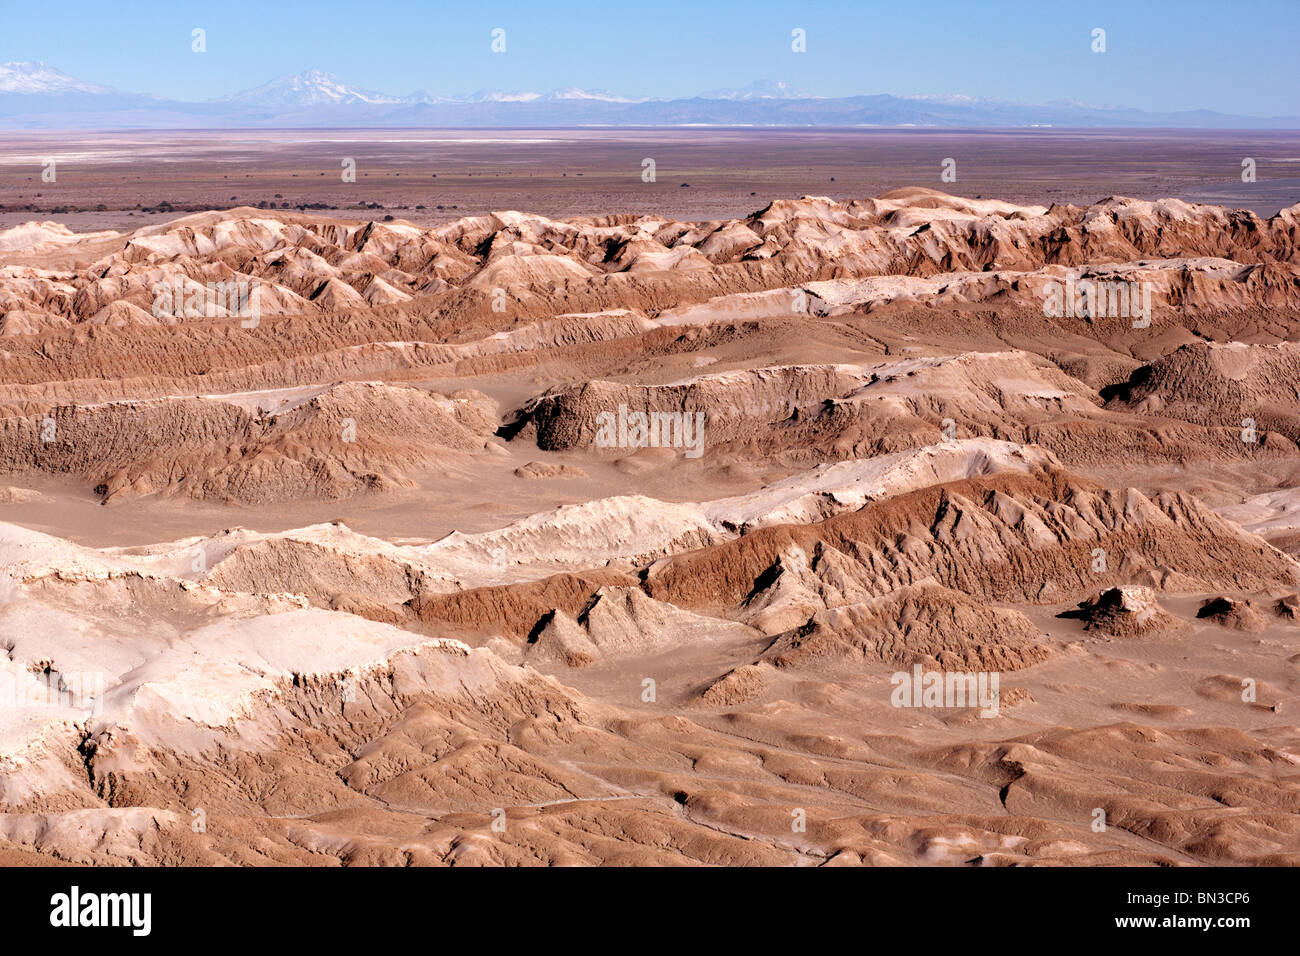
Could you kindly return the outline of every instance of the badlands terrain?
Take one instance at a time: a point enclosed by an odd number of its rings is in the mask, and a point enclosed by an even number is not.
[[[704,221],[652,212],[558,216],[506,210],[433,222],[243,206],[122,224],[7,219],[0,244],[0,863],[161,864],[1279,865],[1300,860],[1300,204],[1267,214],[1171,199],[1097,198],[1044,206],[909,187],[851,198],[756,198],[746,211]],[[897,678],[972,674],[996,683],[993,700],[900,700]],[[256,288],[254,315],[208,295],[241,284]],[[1071,293],[1088,283],[1115,293],[1080,304]]]

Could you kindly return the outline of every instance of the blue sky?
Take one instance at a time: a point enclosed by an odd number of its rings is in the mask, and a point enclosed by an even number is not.
[[[963,94],[1032,102],[1067,100],[1159,110],[1202,108],[1260,116],[1300,114],[1300,0],[1237,0],[1165,2],[928,2],[921,0],[801,3],[649,0],[609,3],[534,0],[526,3],[240,0],[212,3],[81,0],[56,4],[0,0],[0,60],[43,60],[80,78],[129,90],[200,100],[261,84],[279,74],[322,68],[353,85],[399,95],[421,88],[456,94],[482,89],[600,88],[635,95],[683,96],[760,79],[785,80],[814,94]],[[208,53],[190,52],[192,28],[207,29]],[[490,52],[490,30],[507,29],[507,53]],[[1091,31],[1106,29],[1107,53],[1091,52]],[[807,53],[791,52],[791,30],[806,30]]]

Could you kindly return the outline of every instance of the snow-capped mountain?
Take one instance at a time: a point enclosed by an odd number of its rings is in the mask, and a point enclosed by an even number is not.
[[[455,101],[459,102],[482,103],[526,103],[540,99],[542,94],[529,91],[507,91],[481,90]]]
[[[268,107],[313,107],[352,104],[395,104],[402,101],[398,98],[346,85],[336,75],[316,70],[309,70],[298,74],[278,77],[263,85],[221,98],[218,102],[240,103]]]
[[[604,90],[586,90],[575,87],[563,87],[544,94],[533,91],[480,90],[463,97],[449,96],[440,97],[434,102],[455,103],[526,103],[538,101],[551,102],[567,101],[601,103],[626,104],[646,102],[647,98],[626,97]],[[427,102],[431,100],[416,99],[418,93],[403,98],[403,102]],[[427,94],[427,90],[420,93]]]
[[[700,94],[700,98],[709,99],[746,101],[768,99],[809,99],[814,98],[811,94],[796,88],[784,81],[758,80],[738,89],[721,89]]]
[[[640,97],[626,97],[604,90],[585,90],[574,87],[565,87],[553,91],[547,94],[545,98],[551,100],[562,100],[587,101],[613,103],[636,103],[647,102],[650,98]]]
[[[401,102],[413,104],[439,104],[457,102],[457,98],[435,93],[426,89],[421,89],[401,98]]]
[[[7,62],[0,65],[0,93],[37,94],[81,93],[102,94],[112,94],[118,92],[110,87],[79,80],[42,62]]]
[[[711,126],[1007,128],[1048,126],[1072,127],[1300,129],[1300,117],[1255,118],[1204,111],[1163,113],[1072,103],[1026,104],[960,95],[899,96],[880,94],[818,98],[783,81],[760,80],[743,87],[672,99],[631,98],[607,91],[565,87],[548,92],[484,90],[465,96],[420,90],[402,97],[351,86],[334,75],[316,70],[277,78],[260,86],[206,102],[187,102],[150,95],[127,93],[77,79],[43,63],[7,63],[0,67],[0,129],[107,128],[139,129],[352,126],[388,126],[398,128],[451,128],[621,126]]]

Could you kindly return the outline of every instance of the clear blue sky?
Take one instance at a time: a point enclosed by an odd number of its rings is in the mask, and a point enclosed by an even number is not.
[[[923,0],[785,3],[730,0],[502,3],[359,0],[225,0],[219,3],[0,0],[0,60],[43,60],[77,77],[129,90],[200,100],[261,84],[277,75],[314,68],[334,73],[350,84],[400,96],[421,87],[450,94],[492,89],[602,88],[635,95],[678,96],[765,79],[786,80],[815,94],[963,94],[1032,102],[1067,100],[1159,110],[1202,108],[1258,115],[1300,115],[1300,0],[1073,2],[927,2]],[[491,54],[489,33],[494,26],[507,29],[507,54]],[[192,28],[206,28],[209,52],[198,56],[189,51]],[[795,26],[807,30],[807,53],[792,54],[789,39]],[[1107,53],[1092,54],[1090,33],[1095,26],[1107,30]]]

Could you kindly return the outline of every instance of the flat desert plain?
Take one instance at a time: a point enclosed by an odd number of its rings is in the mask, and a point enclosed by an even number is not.
[[[421,225],[445,224],[461,217],[515,208],[551,217],[637,213],[687,220],[743,218],[773,199],[815,195],[857,199],[911,186],[929,186],[969,198],[995,198],[1019,203],[1087,205],[1111,194],[1147,199],[1173,198],[1247,208],[1266,218],[1300,198],[1300,135],[1293,131],[1107,130],[687,129],[387,130],[258,130],[128,132],[0,132],[0,228],[52,217],[78,231],[108,228],[127,231],[172,219],[179,213],[261,205],[352,219],[390,215]],[[1242,160],[1256,160],[1256,181],[1242,183]],[[345,158],[356,164],[355,183],[341,181]],[[46,162],[55,163],[57,185],[41,181]],[[956,179],[940,180],[945,159],[954,160]],[[655,182],[643,181],[645,159],[655,161]]]
[[[1271,865],[1300,863],[1300,235],[1295,134],[639,131],[5,135],[0,156],[0,863],[410,865]],[[1242,158],[1258,160],[1258,181],[1241,182]],[[41,160],[53,156],[58,181],[41,182]]]

